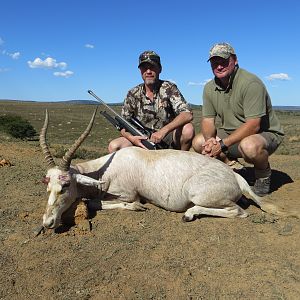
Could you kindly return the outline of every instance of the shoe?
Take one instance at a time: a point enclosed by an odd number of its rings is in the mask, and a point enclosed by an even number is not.
[[[264,196],[268,194],[269,194],[270,190],[271,181],[271,177],[269,176],[270,177],[260,178],[256,179],[254,186],[252,188],[253,192],[259,196]]]

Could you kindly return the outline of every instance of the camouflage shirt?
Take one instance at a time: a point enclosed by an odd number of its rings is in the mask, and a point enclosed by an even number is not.
[[[142,124],[151,129],[158,130],[160,129],[170,122],[178,115],[182,112],[190,112],[191,110],[187,102],[175,84],[168,81],[159,80],[154,91],[154,97],[152,102],[146,95],[144,84],[138,85],[130,90],[125,98],[122,110],[122,116],[128,120],[133,116],[139,120]]]

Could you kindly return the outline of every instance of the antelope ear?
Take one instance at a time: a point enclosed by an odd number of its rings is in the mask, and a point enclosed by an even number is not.
[[[101,190],[101,184],[102,184],[106,183],[104,181],[100,181],[84,175],[80,174],[74,174],[73,177],[76,181],[78,183],[87,186],[92,186],[96,187]]]
[[[48,177],[44,176],[41,182],[45,184],[48,184],[50,180],[50,177]]]

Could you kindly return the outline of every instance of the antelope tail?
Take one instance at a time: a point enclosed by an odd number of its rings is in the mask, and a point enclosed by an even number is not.
[[[261,197],[260,197],[254,193],[247,182],[242,176],[235,172],[234,172],[238,183],[241,190],[243,194],[251,199],[264,211],[268,213],[283,217],[293,217],[300,218],[300,213],[297,211],[286,211],[280,208],[276,205],[272,203],[268,202],[267,202]]]

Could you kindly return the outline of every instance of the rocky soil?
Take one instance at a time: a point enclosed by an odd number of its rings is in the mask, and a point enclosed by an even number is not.
[[[146,212],[114,211],[90,211],[90,227],[75,225],[68,228],[64,227],[54,232],[50,230],[35,237],[34,230],[40,226],[47,199],[46,188],[40,181],[46,170],[46,166],[37,143],[7,142],[0,145],[0,160],[5,159],[11,162],[0,167],[0,299],[194,299],[300,299],[300,220],[293,218],[280,218],[264,213],[257,207],[250,205],[247,209],[251,216],[244,219],[231,219],[204,217],[190,223],[182,223],[181,214],[168,212],[149,205]],[[300,156],[272,155],[271,160],[273,171],[273,192],[267,198],[286,209],[300,209]],[[247,174],[251,182],[251,168]]]

